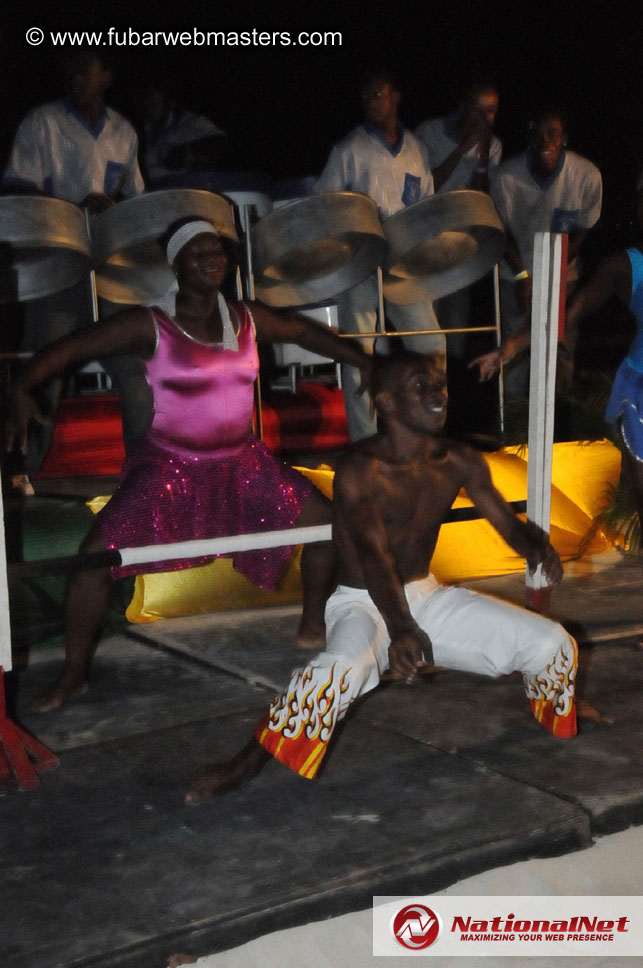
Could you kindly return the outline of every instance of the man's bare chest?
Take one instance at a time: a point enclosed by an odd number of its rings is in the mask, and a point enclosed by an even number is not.
[[[459,490],[459,482],[451,465],[446,462],[437,466],[432,462],[427,465],[400,468],[397,474],[393,468],[381,477],[374,498],[391,537],[414,530],[420,532],[439,527],[446,516]]]

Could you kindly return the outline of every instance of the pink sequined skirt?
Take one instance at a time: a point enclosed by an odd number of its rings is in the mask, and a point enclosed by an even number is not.
[[[273,455],[260,440],[251,435],[235,455],[217,458],[210,455],[188,458],[159,447],[148,438],[143,439],[133,454],[126,459],[120,483],[112,498],[97,517],[106,548],[125,548],[255,532],[286,529],[294,525],[313,486],[307,479]],[[233,557],[233,567],[260,588],[276,588],[292,553],[292,546],[260,549],[221,556]],[[179,570],[203,564],[213,559],[203,557],[112,568],[114,579],[136,574]]]

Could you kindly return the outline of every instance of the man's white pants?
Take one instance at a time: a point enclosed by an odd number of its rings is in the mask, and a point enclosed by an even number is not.
[[[518,671],[531,678],[544,670],[561,647],[569,642],[569,635],[560,625],[542,616],[505,602],[458,587],[440,586],[433,575],[406,585],[405,592],[413,618],[432,640],[434,665],[496,677]],[[388,669],[390,637],[381,615],[366,590],[339,586],[329,600],[326,610],[327,648],[310,665],[323,670],[338,662],[351,669],[350,701],[376,687],[382,673]]]
[[[577,659],[575,642],[559,624],[521,608],[463,588],[440,586],[432,575],[404,587],[412,617],[431,639],[435,665],[495,677],[520,671],[535,718],[555,735],[568,737],[575,734],[574,688]],[[273,701],[268,715],[255,732],[256,738],[270,753],[301,775],[311,778],[316,774],[337,722],[344,716],[353,701],[378,686],[382,673],[388,669],[390,639],[385,623],[367,591],[340,585],[326,604],[327,648],[305,667],[296,671],[285,691]]]

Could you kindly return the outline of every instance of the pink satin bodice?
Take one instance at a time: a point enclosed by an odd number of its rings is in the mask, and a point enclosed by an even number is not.
[[[230,304],[233,324],[236,316],[240,322],[238,336],[238,351],[225,350],[221,344],[203,343],[190,336],[158,308],[152,309],[158,330],[158,342],[154,356],[145,363],[146,378],[153,392],[154,414],[149,434],[156,443],[187,456],[230,455],[244,442],[251,431],[253,410],[253,388],[259,365],[253,321],[247,307],[241,303]]]

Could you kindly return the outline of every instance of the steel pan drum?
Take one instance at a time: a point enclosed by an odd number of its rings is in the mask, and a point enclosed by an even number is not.
[[[364,280],[382,263],[388,249],[375,204],[368,196],[353,192],[332,192],[297,199],[272,212],[253,227],[252,234],[256,297],[269,305],[278,307],[307,305],[327,300]]]
[[[150,302],[165,294],[175,279],[158,240],[172,223],[181,218],[195,215],[210,220],[221,236],[238,241],[232,204],[226,199],[209,191],[186,189],[170,189],[137,196],[122,202],[96,217],[91,225],[98,295],[114,303],[137,304]]]
[[[386,219],[383,225],[390,247],[384,282],[384,295],[393,302],[402,304],[436,299],[466,287],[484,275],[503,255],[506,244],[504,226],[490,197],[486,193],[470,190],[460,190],[431,196]]]
[[[91,254],[85,218],[82,210],[72,203],[42,196],[17,195],[0,197],[0,302],[5,303],[28,300],[50,295],[74,285],[90,274]]]

